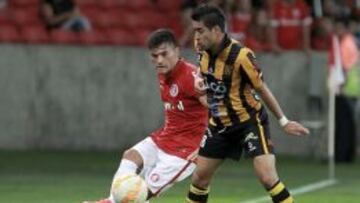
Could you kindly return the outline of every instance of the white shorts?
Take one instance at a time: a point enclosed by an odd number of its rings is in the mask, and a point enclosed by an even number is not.
[[[158,147],[149,136],[131,148],[139,152],[143,159],[143,168],[140,174],[146,182],[151,192],[156,196],[172,186],[175,183],[183,180],[192,174],[194,170],[196,165],[192,162],[166,153],[160,149]]]

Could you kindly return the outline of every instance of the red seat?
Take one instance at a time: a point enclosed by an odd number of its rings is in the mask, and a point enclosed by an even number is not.
[[[135,29],[144,28],[148,26],[148,23],[146,18],[140,14],[138,13],[131,12],[127,13],[123,13],[122,16],[123,16],[122,19],[125,25],[123,25],[131,29]]]
[[[130,9],[135,10],[141,12],[141,11],[150,9],[155,6],[150,0],[129,0],[131,1],[127,1],[125,2],[127,3],[120,6],[124,6]]]
[[[0,14],[0,26],[11,24],[12,24],[12,23],[9,17],[10,17],[9,12],[5,11],[1,11]]]
[[[87,7],[82,7],[81,10],[82,13],[91,20],[95,18],[96,18],[97,15],[103,12],[97,7],[95,6],[89,6]]]
[[[117,12],[101,12],[103,13],[99,13],[96,17],[94,15],[94,19],[91,20],[94,22],[95,27],[102,28],[115,27],[119,25],[122,20]]]
[[[43,24],[43,21],[39,18],[39,14],[37,9],[16,9],[11,13],[12,19],[14,23],[20,26],[31,25],[39,25]]]
[[[109,29],[106,36],[107,36],[106,42],[110,44],[117,45],[135,45],[136,43],[136,36],[130,31],[132,30],[127,30],[115,28],[116,29]]]
[[[70,44],[77,43],[78,41],[78,37],[76,33],[70,31],[56,30],[55,30],[50,33],[50,35],[51,41],[58,44]]]
[[[141,30],[137,30],[135,36],[136,34],[136,45],[143,46],[145,46],[150,33],[152,32],[152,30],[146,29],[139,29]]]
[[[75,0],[75,4],[80,7],[82,8],[85,7],[95,7],[97,6],[96,1],[97,0]]]
[[[169,25],[169,18],[166,16],[159,14],[158,12],[152,11],[148,10],[150,11],[143,12],[139,17],[141,19],[146,19],[146,21],[142,21],[146,23],[145,28],[149,28],[153,29],[163,27],[168,27]]]
[[[156,5],[157,3],[158,8],[163,11],[170,12],[180,12],[181,2],[182,4],[181,0],[170,0],[172,1],[166,0],[157,0]]]
[[[104,38],[103,40],[102,33],[99,31],[94,30],[90,32],[83,32],[79,33],[79,39],[80,43],[87,45],[91,45],[100,44],[104,43]]]
[[[1,26],[0,31],[0,42],[21,42],[22,40],[20,35],[15,25],[3,25],[5,26]]]
[[[115,8],[119,6],[120,6],[120,4],[119,0],[99,0],[101,1],[97,1],[97,5],[102,9],[108,10],[111,9]]]
[[[180,23],[181,21],[181,19],[179,15],[178,14],[176,15],[169,16],[169,28],[171,28],[174,32],[177,37],[181,37],[183,33],[183,29],[184,29],[182,24]]]
[[[11,6],[18,7],[39,7],[40,1],[41,0],[12,0],[10,1],[9,1]]]
[[[42,26],[24,26],[21,30],[21,35],[25,42],[30,43],[48,43],[49,41],[49,36],[47,30]]]

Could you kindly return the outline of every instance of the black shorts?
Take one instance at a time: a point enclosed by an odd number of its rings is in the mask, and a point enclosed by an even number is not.
[[[222,159],[229,158],[239,160],[242,154],[243,149],[247,157],[255,157],[260,155],[269,154],[273,154],[273,146],[270,138],[270,134],[268,117],[264,108],[255,116],[257,117],[253,122],[249,122],[235,126],[227,127],[221,129],[211,126],[207,129],[203,140],[200,146],[199,155],[210,158]]]

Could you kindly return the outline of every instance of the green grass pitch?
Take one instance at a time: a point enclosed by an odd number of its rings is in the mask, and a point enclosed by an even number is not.
[[[112,176],[119,164],[120,152],[51,152],[47,151],[37,152],[16,152],[0,151],[0,203],[79,203],[84,200],[95,200],[107,196]],[[254,198],[266,195],[266,193],[254,177],[250,160],[243,160],[236,162],[228,160],[217,173],[212,185],[209,203],[237,203]],[[312,192],[295,196],[297,202],[302,203],[360,203],[360,161],[352,164],[342,164],[337,166],[337,178],[338,182],[336,185]],[[285,184],[292,189],[314,182],[326,179],[327,173],[327,165],[318,161],[313,161],[303,158],[279,157],[277,162],[280,175]],[[167,191],[159,198],[151,201],[155,203],[183,203],[190,181],[186,180]]]

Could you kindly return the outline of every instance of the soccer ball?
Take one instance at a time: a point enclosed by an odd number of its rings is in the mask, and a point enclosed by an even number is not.
[[[136,174],[126,174],[120,176],[115,179],[112,185],[111,189],[111,193],[116,203],[145,203],[148,194],[148,190],[147,186],[145,182],[141,177]]]

